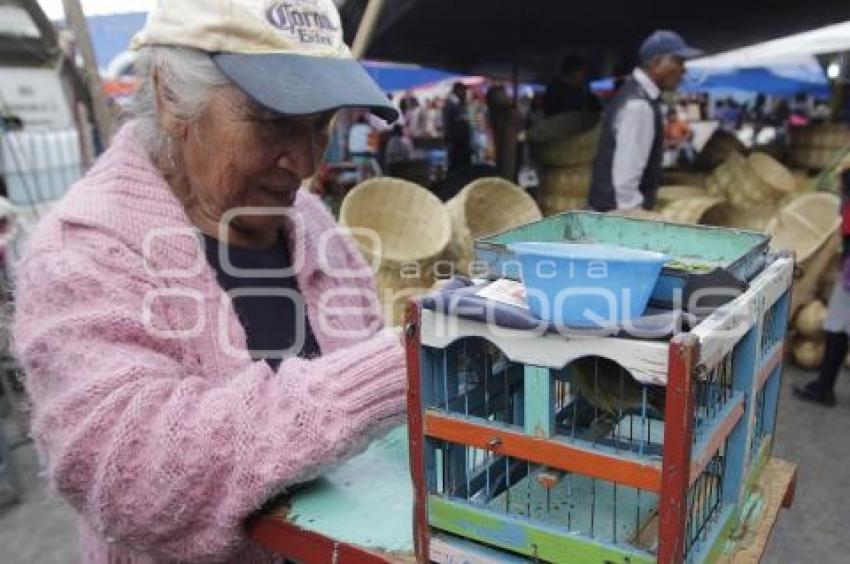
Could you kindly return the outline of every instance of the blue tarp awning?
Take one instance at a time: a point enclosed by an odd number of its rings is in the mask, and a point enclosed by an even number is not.
[[[818,80],[816,76],[805,79],[777,74],[766,68],[748,68],[723,71],[713,69],[709,71],[697,69],[689,70],[680,88],[684,92],[703,92],[715,90],[738,90],[763,93],[771,95],[791,95],[802,92],[818,95],[829,95],[830,91],[828,83],[825,78]]]
[[[734,90],[773,95],[791,95],[802,92],[809,94],[827,96],[830,92],[829,85],[825,77],[809,76],[798,78],[776,73],[767,68],[747,68],[745,69],[689,69],[679,89],[682,92],[698,92],[727,91]],[[614,80],[609,78],[593,82],[590,86],[595,90],[604,91],[614,89]]]
[[[363,64],[369,74],[383,91],[394,91],[407,90],[450,79],[460,78],[460,76],[450,72],[411,65],[384,63],[366,61]]]

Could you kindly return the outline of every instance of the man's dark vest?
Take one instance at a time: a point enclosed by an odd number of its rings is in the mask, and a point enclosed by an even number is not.
[[[592,182],[588,197],[589,208],[598,211],[609,211],[617,208],[616,193],[613,181],[613,165],[616,148],[616,137],[615,124],[620,111],[629,101],[637,99],[647,101],[653,109],[655,131],[653,145],[639,185],[639,190],[644,198],[643,207],[648,210],[654,207],[657,191],[661,181],[663,149],[663,124],[660,106],[660,99],[652,100],[646,90],[631,76],[623,85],[607,107],[603,117],[602,129],[599,146],[594,165]]]

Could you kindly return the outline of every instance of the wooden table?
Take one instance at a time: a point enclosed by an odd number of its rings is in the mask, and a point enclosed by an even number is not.
[[[371,564],[394,562],[415,562],[413,555],[413,495],[409,470],[407,426],[398,428],[372,443],[366,451],[325,474],[321,479],[299,487],[276,507],[249,523],[249,536],[256,543],[273,552],[304,563]]]
[[[249,534],[253,541],[270,551],[307,564],[319,563],[357,564],[414,563],[412,531],[412,493],[408,468],[406,427],[401,427],[371,445],[367,451],[333,470],[320,480],[301,488],[281,505],[254,520],[249,526]],[[758,508],[732,536],[718,562],[722,564],[759,563],[778,517],[780,509],[790,507],[794,499],[797,469],[793,463],[771,458],[755,487],[754,504]],[[471,564],[488,564],[525,561],[475,544],[438,535],[432,537],[431,558],[438,562],[463,562]]]
[[[763,555],[782,508],[788,508],[792,505],[796,491],[797,469],[795,464],[776,458],[770,458],[756,486],[756,495],[761,497],[761,509],[733,533],[733,538],[727,546],[729,550],[718,560],[718,564],[737,564],[758,563]]]

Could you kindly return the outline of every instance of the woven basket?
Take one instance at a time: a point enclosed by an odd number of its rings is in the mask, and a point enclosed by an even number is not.
[[[617,216],[636,219],[641,219],[657,221],[664,221],[665,218],[658,212],[642,209],[644,208],[636,208],[634,209],[619,209],[606,212],[609,215]]]
[[[742,170],[747,164],[745,157],[736,153],[732,153],[719,165],[713,170],[706,180],[705,184],[709,194],[717,196],[722,195],[726,192],[727,188],[731,185],[744,174]]]
[[[841,241],[840,225],[841,221],[838,214],[839,198],[832,194],[819,192],[801,195],[783,208],[766,229],[771,235],[771,248],[794,251],[797,265],[802,274],[795,282],[791,308],[792,314],[800,307],[810,301],[817,293],[819,281],[833,260]]]
[[[840,219],[838,214],[839,198],[832,194],[819,192],[802,195],[780,210],[768,227],[768,232],[772,235],[771,246],[776,249],[793,250],[798,264],[805,265],[807,260],[840,228]]]
[[[840,147],[825,147],[795,146],[791,148],[789,158],[790,162],[793,166],[802,168],[808,170],[816,171],[828,168],[834,161],[842,150]]]
[[[850,144],[850,129],[846,125],[838,124],[815,124],[797,128],[792,128],[790,132],[790,141],[792,148],[797,147],[821,147],[837,149],[845,145]]]
[[[542,121],[529,131],[528,136],[532,156],[537,164],[543,167],[571,167],[591,163],[596,156],[601,128],[598,122],[600,117],[596,114],[583,112],[568,112]]]
[[[708,178],[708,174],[701,172],[697,172],[677,170],[666,170],[663,172],[662,183],[664,185],[672,185],[693,186],[704,187]]]
[[[538,195],[541,211],[547,216],[573,209],[580,209],[586,207],[587,196],[592,178],[592,169],[588,167],[575,167],[573,168],[549,168],[542,171]]]
[[[376,178],[360,184],[350,191],[344,200],[340,212],[340,226],[372,230],[380,242],[377,249],[373,239],[356,231],[351,232],[369,262],[379,265],[376,280],[381,299],[384,304],[387,320],[396,324],[401,321],[407,297],[426,292],[435,282],[434,264],[441,259],[451,239],[451,223],[445,207],[433,194],[418,185],[398,179]]]
[[[703,148],[696,159],[695,166],[704,170],[712,170],[721,164],[728,158],[730,154],[746,154],[746,148],[734,134],[723,129],[716,129]]]
[[[788,169],[772,157],[764,153],[755,152],[749,155],[747,159],[751,169],[757,177],[774,191],[786,194],[793,192],[796,186],[796,182],[794,177]]]
[[[776,207],[776,203],[794,192],[797,184],[795,179],[789,170],[769,156],[761,153],[755,153],[746,158],[740,155],[732,155],[712,173],[706,183],[708,194],[717,197],[725,197],[734,207],[745,208],[755,207],[759,208]]]
[[[792,358],[795,364],[801,368],[808,370],[815,370],[819,368],[823,362],[825,351],[825,341],[822,339],[816,339],[798,338],[793,341],[792,348]]]
[[[690,224],[698,224],[702,222],[704,216],[709,213],[712,209],[723,205],[725,200],[721,198],[708,196],[697,196],[688,198],[676,200],[665,207],[660,211],[665,220],[677,223]]]
[[[815,189],[815,178],[811,177],[806,171],[797,169],[792,171],[795,181],[795,193],[800,194],[810,192]]]
[[[532,144],[532,156],[536,162],[545,167],[572,167],[592,163],[597,153],[601,128],[596,127],[588,131],[562,141]]]
[[[674,202],[681,200],[708,195],[706,189],[698,186],[684,185],[664,185],[659,188],[656,197],[656,207],[662,210]]]
[[[473,258],[473,244],[475,239],[534,221],[542,218],[539,208],[532,198],[523,190],[511,182],[498,178],[482,178],[471,183],[446,204],[452,226],[452,238],[448,248],[448,254],[455,262],[456,271],[464,275],[469,274],[469,265]]]
[[[702,214],[701,223],[705,225],[719,226],[758,231],[764,231],[766,227],[774,216],[778,207],[774,205],[752,206],[735,206],[730,200],[709,208]]]
[[[829,167],[843,150],[850,146],[850,128],[841,124],[817,124],[798,128],[793,128],[790,133],[790,149],[789,160],[795,166],[810,170],[821,170]]]
[[[539,203],[542,214],[547,217],[561,213],[566,211],[587,209],[587,197],[577,197],[561,195],[556,193],[550,194],[541,194],[539,198]]]

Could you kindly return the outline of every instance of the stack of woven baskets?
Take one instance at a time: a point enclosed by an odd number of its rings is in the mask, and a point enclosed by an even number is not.
[[[771,246],[775,249],[790,250],[794,252],[798,269],[801,273],[795,283],[791,308],[791,314],[816,297],[819,282],[832,264],[840,246],[840,219],[838,214],[839,198],[833,194],[818,192],[802,195],[782,208],[768,225],[766,230],[771,236]]]
[[[579,209],[585,206],[592,175],[592,164],[596,155],[601,130],[598,114],[582,112],[568,112],[542,121],[529,131],[528,139],[532,154],[540,172],[539,202],[544,215],[550,215],[573,209]]]
[[[790,160],[792,165],[811,171],[818,171],[826,168],[845,150],[850,146],[850,128],[842,124],[816,124],[792,129],[790,137],[791,144],[790,151]]]
[[[343,202],[340,213],[340,225],[348,228],[367,260],[373,267],[386,322],[395,325],[401,324],[408,299],[425,293],[432,288],[437,278],[469,273],[475,239],[542,218],[535,201],[515,184],[498,178],[484,178],[471,183],[445,205],[426,189],[414,183],[392,178],[377,178],[366,181],[350,191]]]
[[[442,258],[451,238],[451,225],[448,213],[442,202],[427,190],[411,182],[389,178],[376,178],[365,181],[351,190],[342,203],[339,221],[341,226],[348,228],[369,263],[377,268],[375,275],[380,300],[384,308],[384,318],[395,325],[403,319],[404,309],[408,298],[423,293],[432,287],[435,281],[435,264]]]
[[[657,206],[665,220],[677,223],[693,224],[706,223],[707,219],[715,208],[722,207],[726,200],[720,196],[713,196],[708,194],[705,188],[698,186],[677,186],[663,186],[659,189],[657,197]]]
[[[793,196],[798,185],[797,180],[786,167],[765,153],[753,153],[747,157],[733,153],[714,171],[706,181],[709,196],[725,198],[726,202],[721,209],[712,212],[711,223],[726,226],[759,230],[763,230],[781,206]]]
[[[699,169],[706,171],[711,171],[715,169],[733,155],[744,155],[746,152],[746,148],[737,137],[735,134],[724,129],[719,128],[714,131],[709,139],[703,147],[696,159],[695,166]]]
[[[470,266],[473,259],[473,246],[475,239],[538,220],[542,217],[539,208],[532,198],[522,189],[509,181],[499,178],[482,178],[471,183],[446,204],[452,227],[452,238],[448,248],[448,257],[454,261],[455,271],[462,275],[471,275]]]

